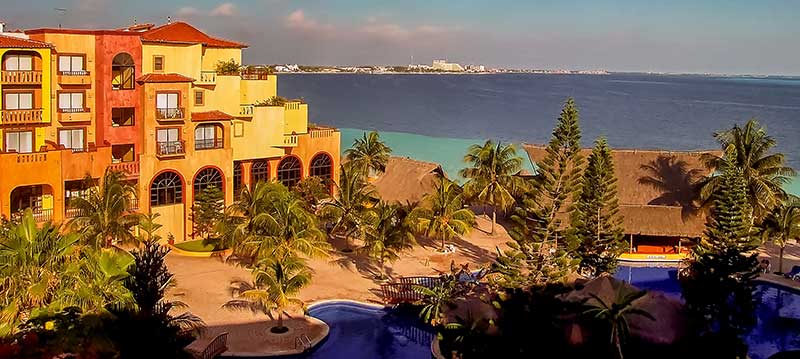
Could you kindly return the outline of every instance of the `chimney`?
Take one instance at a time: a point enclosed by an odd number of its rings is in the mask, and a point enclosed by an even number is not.
[[[171,22],[171,16],[168,16],[167,19],[167,23],[170,24]]]
[[[4,33],[5,32],[5,28],[4,30],[6,24],[5,23],[0,21],[0,34]]]

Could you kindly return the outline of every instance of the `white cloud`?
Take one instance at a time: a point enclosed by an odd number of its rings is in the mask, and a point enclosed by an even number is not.
[[[179,16],[191,16],[198,15],[200,14],[200,10],[196,8],[190,6],[186,6],[179,9],[176,14]]]
[[[223,3],[218,6],[211,11],[210,14],[212,16],[233,16],[236,12],[236,8],[234,4],[229,2],[227,3]]]
[[[333,26],[325,24],[321,24],[314,19],[306,16],[302,9],[297,9],[288,15],[285,20],[285,25],[290,28],[295,29],[307,31],[317,31],[321,30],[325,31],[329,31],[333,29]]]
[[[397,24],[381,22],[379,18],[372,15],[366,19],[366,23],[357,29],[358,31],[369,36],[376,37],[386,40],[397,41],[407,40],[414,37],[427,36],[427,37],[434,36],[445,35],[449,33],[455,32],[461,29],[435,25],[421,25],[414,27],[408,27]]]

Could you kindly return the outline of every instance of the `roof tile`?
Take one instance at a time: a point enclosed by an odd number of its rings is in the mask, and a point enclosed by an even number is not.
[[[33,40],[20,38],[12,36],[0,35],[0,48],[52,48],[53,46],[49,43]]]
[[[158,73],[148,73],[136,79],[137,82],[142,83],[167,83],[190,82],[194,82],[195,79],[180,74],[174,73],[168,73],[164,74]]]
[[[248,45],[241,43],[212,37],[192,26],[184,22],[174,22],[154,28],[150,30],[143,32],[141,36],[143,41],[175,43],[196,44],[201,44],[210,47],[235,48],[244,48]]]

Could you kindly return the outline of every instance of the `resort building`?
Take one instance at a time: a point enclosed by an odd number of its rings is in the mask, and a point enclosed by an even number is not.
[[[433,70],[445,71],[456,72],[461,72],[465,70],[460,64],[456,63],[450,63],[445,60],[433,60],[432,65]]]
[[[285,100],[277,96],[277,77],[263,67],[239,67],[246,44],[213,37],[181,21],[158,26],[143,24],[121,29],[95,30],[41,28],[25,31],[26,38],[0,37],[0,54],[2,58],[2,153],[0,157],[0,214],[7,217],[29,207],[39,220],[63,221],[76,215],[69,207],[69,199],[86,191],[84,177],[100,178],[107,169],[122,171],[138,188],[133,210],[158,213],[163,235],[171,234],[179,241],[193,237],[191,209],[197,191],[214,185],[224,193],[225,205],[230,204],[242,189],[258,181],[278,180],[290,187],[307,176],[320,176],[331,182],[336,177],[339,161],[340,134],[337,129],[308,125],[308,104],[300,100]]]
[[[718,153],[714,151],[687,152],[647,150],[612,150],[619,202],[620,214],[623,218],[624,232],[630,243],[630,250],[620,258],[630,260],[680,260],[687,251],[685,245],[693,243],[703,235],[707,213],[698,207],[695,199],[697,194],[695,185],[698,180],[711,173],[699,160],[703,153]],[[527,154],[534,163],[543,159],[546,154],[546,147],[539,145],[524,145]],[[590,155],[591,149],[582,149],[582,155],[586,158]]]

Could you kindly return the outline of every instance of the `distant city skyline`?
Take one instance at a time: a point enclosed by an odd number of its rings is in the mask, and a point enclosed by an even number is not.
[[[385,1],[258,0],[132,1],[98,0],[5,0],[0,15],[8,29],[64,26],[75,28],[116,28],[139,22],[165,23],[170,16],[173,21],[186,21],[217,36],[240,40],[252,45],[244,54],[247,63],[295,63],[311,65],[401,65],[411,62],[430,64],[433,59],[445,59],[462,64],[481,64],[491,67],[541,69],[602,69],[612,71],[750,74],[800,75],[800,47],[794,37],[800,33],[800,25],[795,20],[800,14],[800,3],[788,0],[747,1],[743,0],[693,1],[579,0],[566,3],[555,1],[485,1],[433,2],[418,0],[401,2]]]

